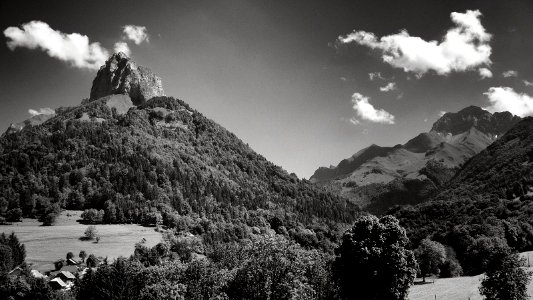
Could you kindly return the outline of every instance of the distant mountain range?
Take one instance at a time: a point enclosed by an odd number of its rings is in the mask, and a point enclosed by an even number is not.
[[[361,150],[349,158],[343,160],[335,167],[326,168],[322,167],[315,171],[310,181],[318,185],[323,186],[334,192],[375,213],[382,213],[389,207],[396,204],[413,204],[421,201],[433,193],[441,186],[453,177],[458,168],[472,157],[487,147],[518,122],[522,119],[508,112],[492,113],[475,106],[470,106],[456,113],[447,113],[434,123],[430,131],[418,135],[404,144],[391,147],[384,147],[373,145]]]

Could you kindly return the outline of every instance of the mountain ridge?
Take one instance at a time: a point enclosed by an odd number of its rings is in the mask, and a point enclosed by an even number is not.
[[[137,223],[153,225],[158,221],[170,228],[179,228],[202,236],[207,244],[216,240],[234,241],[252,235],[276,230],[302,243],[331,251],[343,224],[351,222],[359,213],[358,207],[309,183],[289,174],[257,153],[232,133],[192,108],[185,101],[165,96],[157,96],[135,102],[127,91],[110,89],[103,97],[84,101],[78,106],[56,109],[56,115],[41,124],[26,126],[21,130],[0,136],[0,189],[4,192],[0,197],[0,219],[17,220],[20,216],[39,217],[53,213],[59,208],[76,209],[95,209],[104,211],[103,223]],[[136,90],[145,83],[133,80],[129,75],[119,79],[129,84],[129,91]]]
[[[429,132],[421,133],[404,144],[391,147],[382,147],[375,145],[362,149],[351,157],[340,162],[337,166],[328,168],[320,168],[311,176],[310,181],[321,186],[326,186],[334,192],[364,207],[380,207],[370,210],[375,213],[381,213],[394,204],[392,199],[398,188],[407,192],[406,199],[410,197],[421,200],[437,189],[446,180],[440,179],[438,183],[431,180],[432,175],[428,176],[422,172],[430,161],[435,161],[439,166],[440,172],[449,176],[456,169],[473,156],[483,150],[513,125],[521,119],[507,112],[493,114],[477,106],[469,106],[455,113],[446,113],[434,123]],[[389,203],[382,208],[379,201]],[[417,190],[413,190],[406,185],[416,186]],[[437,171],[434,163],[430,169]],[[407,203],[400,200],[398,204]],[[419,182],[425,182],[421,187]],[[389,200],[379,199],[384,197]]]

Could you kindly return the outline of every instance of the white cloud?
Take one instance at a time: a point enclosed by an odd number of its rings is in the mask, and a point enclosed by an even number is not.
[[[355,31],[345,36],[339,36],[338,42],[345,44],[353,42],[382,52],[383,61],[397,68],[401,68],[406,72],[413,72],[420,75],[432,70],[441,75],[445,75],[454,72],[462,72],[491,64],[490,56],[492,50],[489,44],[491,36],[482,25],[480,21],[481,13],[477,10],[468,10],[464,13],[451,12],[451,19],[456,25],[448,30],[441,42],[435,41],[426,41],[419,37],[410,36],[405,29],[398,33],[378,38],[372,32]]]
[[[492,78],[493,77],[493,73],[487,68],[481,68],[479,69],[478,70],[479,74],[482,79],[488,78]]]
[[[490,105],[484,108],[492,113],[495,112],[508,111],[515,115],[522,117],[533,115],[533,97],[526,94],[520,93],[515,92],[512,88],[508,87],[490,87],[488,92],[484,93],[488,98]]]
[[[345,82],[347,81],[347,78],[345,77],[340,77],[340,81],[341,80]]]
[[[444,111],[440,111],[438,115],[440,116],[438,117],[441,117],[445,114],[447,113]]]
[[[89,43],[89,38],[85,35],[77,33],[66,34],[52,28],[46,23],[39,21],[32,21],[22,25],[21,28],[15,27],[9,27],[3,32],[7,39],[7,46],[12,51],[19,47],[31,49],[39,49],[45,52],[51,57],[55,58],[68,63],[75,67],[79,68],[98,69],[105,61],[109,55],[108,51],[97,42]]]
[[[55,114],[55,112],[53,109],[46,107],[48,108],[41,108],[37,110],[33,109],[29,109],[28,112],[31,116],[44,115],[48,115]]]
[[[518,72],[514,70],[509,70],[502,73],[502,75],[503,77],[507,78],[512,77],[516,77],[518,76]]]
[[[383,81],[384,77],[383,78],[380,72],[371,72],[373,73],[368,73],[369,77],[369,78],[372,82],[375,79],[382,79]]]
[[[397,89],[396,83],[395,82],[391,82],[386,85],[382,87],[380,87],[380,91],[383,92],[387,92],[392,91]]]
[[[358,117],[364,120],[377,123],[390,124],[394,124],[394,116],[388,112],[382,109],[376,109],[373,105],[369,103],[369,98],[359,93],[354,93],[352,96],[353,109],[354,109]],[[351,123],[360,122],[353,118],[354,122]]]
[[[122,52],[128,56],[132,55],[131,54],[131,51],[127,43],[123,42],[116,42],[114,46],[114,51],[115,53]]]
[[[527,86],[533,86],[533,82],[531,82],[527,80],[523,80],[524,85]]]
[[[353,117],[349,119],[349,122],[354,125],[359,125],[360,123],[360,121],[355,118],[353,118]]]
[[[125,34],[125,38],[130,40],[134,42],[137,45],[141,44],[144,41],[149,42],[149,37],[147,33],[147,28],[144,26],[129,25],[125,25],[124,27],[123,25],[123,33]]]

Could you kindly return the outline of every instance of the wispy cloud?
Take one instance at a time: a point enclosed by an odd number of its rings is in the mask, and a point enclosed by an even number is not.
[[[363,95],[359,93],[354,93],[352,96],[352,100],[353,108],[358,118],[368,121],[377,123],[388,124],[393,124],[396,122],[394,121],[395,117],[391,114],[383,109],[376,109],[373,105],[369,103],[370,98]],[[360,120],[353,118],[350,121],[354,124],[359,124]]]
[[[395,82],[391,82],[386,85],[382,87],[380,87],[380,91],[383,92],[387,92],[392,91],[397,89],[396,83]]]
[[[29,109],[28,112],[31,116],[44,115],[48,115],[55,114],[55,112],[53,109],[46,107],[48,108],[41,108],[36,110],[34,109]]]
[[[412,36],[404,29],[398,33],[378,38],[374,33],[363,31],[355,31],[347,35],[338,37],[338,42],[342,44],[354,43],[365,46],[382,52],[382,60],[394,67],[402,69],[406,72],[414,72],[420,76],[430,71],[434,71],[438,74],[445,75],[454,72],[461,72],[491,65],[490,55],[492,50],[489,43],[491,36],[482,25],[480,19],[482,14],[477,10],[468,10],[464,13],[453,12],[450,17],[456,25],[448,30],[441,42],[433,41],[427,41],[419,37]]]
[[[502,76],[506,78],[512,77],[516,77],[518,76],[518,72],[514,70],[507,70],[502,73]]]
[[[129,25],[124,25],[123,28],[124,37],[132,41],[137,45],[141,44],[143,42],[149,42],[149,37],[147,32],[147,28],[145,26]]]
[[[372,81],[376,79],[380,79],[383,80],[384,78],[381,74],[380,72],[370,72],[372,73],[368,73],[369,77],[370,80]]]
[[[533,86],[533,82],[531,82],[527,80],[523,80],[524,85],[527,86]]]
[[[493,73],[487,68],[481,68],[479,69],[478,70],[479,74],[482,79],[488,78],[492,78],[493,77]]]
[[[114,52],[116,53],[121,52],[129,56],[131,55],[131,51],[127,43],[123,42],[116,42],[114,46]]]
[[[529,116],[533,115],[533,97],[523,93],[519,93],[515,92],[513,88],[507,87],[491,87],[485,94],[488,98],[490,105],[487,107],[485,109],[491,112],[495,112],[508,111],[515,115],[522,117]]]
[[[103,64],[109,55],[108,51],[97,42],[90,43],[88,36],[77,33],[66,34],[51,28],[48,24],[41,21],[32,21],[21,25],[21,27],[9,27],[3,32],[7,39],[7,46],[12,51],[19,47],[31,49],[40,49],[52,57],[68,63],[73,66],[78,68],[97,69]]]

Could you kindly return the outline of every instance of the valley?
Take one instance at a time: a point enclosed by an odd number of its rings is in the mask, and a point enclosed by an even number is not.
[[[59,215],[54,226],[44,226],[35,219],[25,219],[11,225],[0,225],[0,233],[10,234],[14,232],[26,248],[26,262],[36,269],[43,273],[54,269],[54,262],[65,257],[68,252],[74,252],[76,258],[81,249],[98,257],[107,258],[110,262],[121,256],[128,257],[133,254],[135,244],[144,239],[146,246],[152,247],[161,241],[162,237],[153,227],[146,227],[131,224],[111,225],[96,225],[97,234],[100,238],[99,242],[79,240],[84,236],[84,232],[89,225],[77,223],[81,218],[81,211],[66,210]]]

